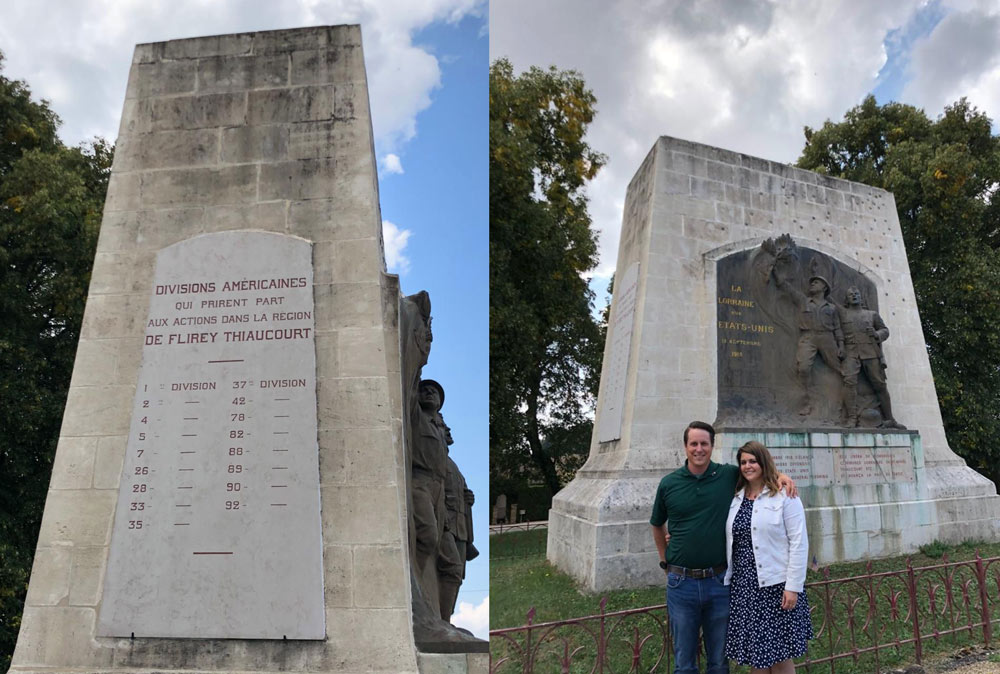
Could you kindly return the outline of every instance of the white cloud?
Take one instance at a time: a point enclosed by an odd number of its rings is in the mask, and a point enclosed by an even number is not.
[[[384,155],[382,162],[382,166],[386,174],[403,174],[404,172],[399,156],[392,153]]]
[[[609,156],[609,162],[589,187],[590,212],[600,236],[598,277],[608,277],[615,269],[623,201],[628,183],[659,135],[669,135],[784,162],[795,162],[804,145],[803,126],[819,127],[827,119],[838,120],[876,84],[876,77],[886,60],[885,40],[892,29],[903,27],[925,2],[919,0],[831,3],[824,0],[778,3],[761,0],[622,0],[613,4],[600,0],[506,0],[490,3],[490,59],[509,56],[518,72],[532,65],[578,70],[597,97],[597,115],[588,132],[588,143]]]
[[[383,238],[387,266],[389,271],[403,275],[409,271],[410,261],[404,253],[408,240],[412,233],[410,230],[402,229],[388,220],[383,220]]]
[[[139,4],[112,0],[5,0],[0,31],[0,47],[6,56],[4,76],[28,81],[36,97],[48,99],[64,122],[60,135],[71,146],[98,134],[111,141],[115,140],[134,44],[200,36],[306,26],[361,23],[375,139],[379,152],[394,152],[416,134],[418,114],[432,104],[432,92],[442,84],[438,56],[413,41],[416,33],[433,22],[456,22],[465,17],[483,15],[485,0],[282,0],[148,0]]]
[[[459,602],[458,606],[451,619],[452,624],[471,631],[476,637],[489,640],[489,597],[488,594],[478,606],[467,602]]]
[[[944,106],[953,103],[963,96],[996,119],[1000,116],[1000,6],[983,4],[978,6],[957,7],[940,22],[929,35],[914,44],[908,73],[911,78],[902,92],[903,99],[925,109],[932,118],[943,111]]]

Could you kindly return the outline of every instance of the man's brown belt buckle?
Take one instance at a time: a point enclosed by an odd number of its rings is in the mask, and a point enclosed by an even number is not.
[[[683,567],[671,565],[667,565],[667,572],[676,574],[695,579],[702,579],[716,576],[726,570],[726,564],[721,564],[715,567],[704,569],[691,569]]]

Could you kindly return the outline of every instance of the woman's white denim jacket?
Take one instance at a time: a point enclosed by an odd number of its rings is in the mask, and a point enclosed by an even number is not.
[[[788,497],[783,489],[772,496],[766,486],[754,502],[751,529],[751,539],[756,560],[759,588],[785,582],[785,590],[799,592],[803,590],[808,560],[808,543],[803,506],[800,499]],[[726,525],[726,546],[728,566],[724,581],[726,585],[730,584],[733,571],[732,554],[733,536],[731,527],[744,498],[744,490],[740,490],[734,497],[731,503]]]

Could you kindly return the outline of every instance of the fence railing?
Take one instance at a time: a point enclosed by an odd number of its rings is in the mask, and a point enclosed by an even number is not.
[[[975,559],[934,565],[915,568],[908,563],[904,570],[874,573],[869,562],[865,575],[831,580],[828,570],[823,570],[824,579],[806,584],[815,636],[805,656],[797,660],[797,667],[808,672],[879,672],[888,666],[903,662],[922,663],[926,651],[973,643],[989,647],[1000,624],[1000,557],[982,559],[977,552]],[[665,604],[606,613],[606,599],[601,600],[598,614],[561,621],[534,623],[535,609],[528,612],[526,625],[490,631],[491,674],[548,672],[627,673],[672,671],[672,652]]]
[[[489,530],[490,535],[518,532],[525,532],[537,529],[547,529],[549,521],[545,521],[530,521],[507,524],[498,524],[490,525]]]

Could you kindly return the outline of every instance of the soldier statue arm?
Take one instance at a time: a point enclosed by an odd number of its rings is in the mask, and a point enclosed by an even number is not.
[[[878,313],[874,313],[872,317],[872,322],[873,326],[869,328],[871,332],[871,336],[880,344],[888,338],[889,334],[889,330]]]

